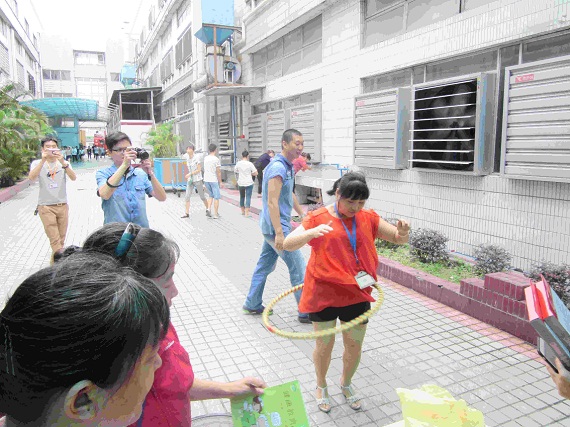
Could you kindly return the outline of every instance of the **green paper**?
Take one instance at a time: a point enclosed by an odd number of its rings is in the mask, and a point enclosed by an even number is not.
[[[300,385],[298,381],[295,381],[267,388],[261,396],[257,397],[251,395],[244,397],[240,397],[231,399],[231,407],[233,423],[233,427],[309,427],[309,423],[301,391]]]

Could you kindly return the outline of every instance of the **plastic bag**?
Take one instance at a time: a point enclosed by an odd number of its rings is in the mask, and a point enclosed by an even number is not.
[[[411,389],[397,388],[396,391],[400,398],[404,420],[404,427],[485,427],[484,418],[482,412],[473,408],[469,408],[464,400],[457,400],[446,390],[436,385],[424,385],[419,389]]]

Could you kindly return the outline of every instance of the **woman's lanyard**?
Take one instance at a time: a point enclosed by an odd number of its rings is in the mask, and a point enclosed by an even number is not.
[[[352,233],[350,232],[341,217],[337,208],[337,204],[335,203],[334,208],[335,206],[335,211],[343,226],[348,236],[350,244],[351,244],[357,264],[359,264],[360,263],[357,255],[357,246],[356,231],[357,227],[356,223],[356,219],[357,218],[353,217],[352,226]]]

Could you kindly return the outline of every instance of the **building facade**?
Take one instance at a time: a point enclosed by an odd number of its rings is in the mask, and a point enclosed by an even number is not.
[[[235,0],[235,23],[243,28],[232,47],[241,67],[241,84],[262,89],[240,97],[247,145],[254,158],[268,148],[279,148],[281,132],[291,126],[303,131],[307,150],[321,167],[297,176],[297,184],[328,190],[342,166],[361,169],[367,176],[373,193],[368,204],[386,218],[408,218],[415,228],[434,228],[448,236],[450,249],[470,256],[477,244],[498,244],[513,254],[513,266],[527,270],[542,259],[559,265],[570,261],[570,94],[570,2],[563,0]],[[140,78],[163,88],[161,120],[180,120],[189,104],[184,96],[198,78],[206,53],[194,38],[191,56],[184,56],[184,33],[191,27],[191,1],[160,1],[149,17],[149,28],[141,35]],[[207,143],[212,122],[223,123],[227,108],[218,101],[218,117],[212,117],[211,101],[205,103],[192,93],[194,141]]]
[[[20,95],[19,99],[31,99],[41,97],[42,93],[38,24],[34,19],[29,0],[0,0],[0,83],[5,84],[11,81],[17,85],[16,93]]]
[[[126,60],[124,40],[119,39],[101,40],[98,46],[91,46],[84,48],[75,45],[71,39],[65,36],[49,34],[42,34],[42,55],[44,98],[61,98],[70,97],[88,99],[97,101],[101,110],[107,109],[114,90],[123,89],[120,79],[121,69]],[[106,122],[82,122],[80,128],[85,131],[87,144],[92,145],[95,132],[104,132],[106,126]],[[65,118],[60,118],[56,124],[71,122]]]

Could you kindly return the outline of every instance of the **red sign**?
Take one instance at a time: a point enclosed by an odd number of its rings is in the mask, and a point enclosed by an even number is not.
[[[297,111],[293,111],[291,114],[292,117],[296,117],[298,114],[298,112]]]
[[[517,76],[515,78],[515,83],[520,83],[532,81],[534,80],[534,74],[527,74],[523,75]]]
[[[356,102],[356,106],[359,107],[365,106],[365,104],[366,104],[364,100],[360,100]]]

